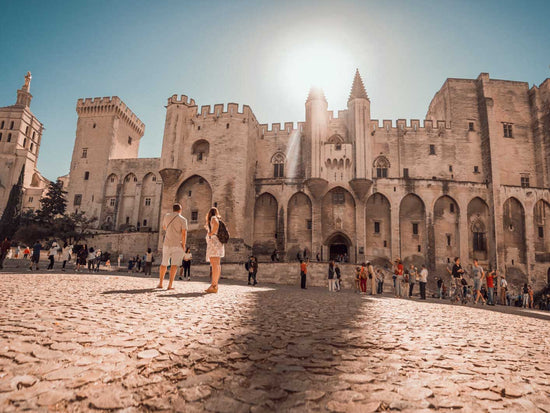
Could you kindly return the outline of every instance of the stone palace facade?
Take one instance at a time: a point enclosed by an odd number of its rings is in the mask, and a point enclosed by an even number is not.
[[[323,91],[312,89],[305,103],[305,122],[267,125],[259,123],[250,107],[233,103],[199,107],[192,98],[174,95],[168,99],[161,158],[141,159],[136,156],[145,125],[118,97],[80,99],[77,103],[78,123],[67,189],[70,210],[80,210],[98,218],[98,229],[127,233],[128,243],[141,232],[159,232],[159,218],[179,200],[189,221],[189,242],[198,258],[204,251],[204,216],[211,205],[217,205],[232,235],[225,260],[239,261],[252,251],[264,260],[277,248],[286,259],[295,259],[297,252],[307,250],[312,258],[318,254],[324,259],[346,253],[352,262],[371,260],[383,265],[399,257],[406,263],[425,264],[442,272],[449,259],[459,255],[468,265],[474,257],[486,266],[497,267],[519,282],[528,279],[539,286],[547,282],[550,265],[550,106],[550,79],[530,88],[527,83],[492,79],[484,72],[476,79],[447,79],[430,103],[425,120],[371,120],[370,101],[358,71],[353,82],[346,110],[329,112]],[[36,125],[39,140],[42,125]],[[17,132],[25,135],[25,126]]]

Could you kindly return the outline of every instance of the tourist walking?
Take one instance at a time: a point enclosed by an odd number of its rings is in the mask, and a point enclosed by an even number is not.
[[[95,258],[96,258],[95,253],[95,251],[93,247],[90,247],[88,251],[87,258],[87,268],[90,272],[94,270]]]
[[[254,256],[250,256],[249,260],[247,263],[246,268],[248,272],[248,285],[253,285],[254,287],[257,283],[257,278],[258,264],[256,259]]]
[[[82,271],[86,266],[86,261],[88,254],[87,244],[83,246],[78,246],[80,247],[77,251],[77,261],[76,272]]]
[[[330,261],[328,269],[328,288],[329,292],[333,292],[335,289],[335,263],[334,261]]]
[[[11,242],[9,237],[5,237],[1,244],[0,245],[0,269],[3,269],[3,265],[8,253],[11,249]]]
[[[499,302],[502,306],[507,304],[506,296],[508,285],[507,281],[504,275],[505,274],[501,274],[499,284]]]
[[[101,261],[102,257],[102,253],[101,249],[97,249],[95,253],[94,267],[94,271],[99,273]]]
[[[376,283],[377,285],[376,279],[376,275],[374,269],[374,267],[370,261],[368,262],[367,263],[367,267],[368,275],[371,286],[371,295],[375,295],[376,293]]]
[[[32,252],[31,261],[29,269],[29,271],[32,271],[33,263],[35,266],[35,270],[38,270],[39,268],[38,266],[40,258],[40,255],[42,247],[41,243],[38,241],[36,241],[32,248]]]
[[[395,277],[394,278],[394,289],[395,297],[401,297],[401,285],[404,275],[404,269],[400,259],[399,258],[395,260],[394,273]]]
[[[480,298],[483,302],[483,304],[487,304],[481,294],[481,286],[482,282],[485,277],[485,274],[483,269],[479,264],[477,259],[474,259],[473,262],[472,274],[474,283],[474,304],[478,304],[477,303]]]
[[[151,248],[148,248],[145,257],[144,271],[144,275],[151,275],[152,267],[152,265],[154,261],[154,256]]]
[[[494,280],[496,276],[496,270],[492,270],[486,277],[487,289],[487,304],[493,306],[495,305],[494,298]]]
[[[53,270],[54,266],[55,258],[55,256],[59,247],[59,246],[56,241],[53,241],[50,247],[48,255],[49,263],[47,267],[47,270]]]
[[[462,267],[460,263],[460,259],[459,257],[455,257],[454,262],[454,264],[451,271],[452,279],[452,284],[455,289],[457,293],[461,287],[461,281],[460,281],[465,272]]]
[[[526,282],[522,290],[522,307],[524,308],[528,308],[529,304],[529,290],[528,285]]]
[[[355,292],[359,293],[361,292],[360,287],[360,279],[361,269],[360,267],[356,267],[355,270]]]
[[[426,287],[428,276],[428,271],[425,264],[423,264],[421,270],[419,274],[419,278],[420,298],[422,300],[426,300]]]
[[[409,270],[409,275],[408,279],[409,285],[408,298],[412,298],[416,281],[418,277],[418,272],[416,267],[412,264],[411,263]]]
[[[385,275],[383,271],[379,269],[378,269],[376,273],[377,277],[377,284],[378,282],[377,289],[377,294],[382,294],[383,292],[383,287]]]
[[[301,260],[300,263],[300,273],[301,285],[301,289],[307,289],[307,269],[309,262],[309,260]]]
[[[206,224],[205,226],[208,232],[206,237],[207,245],[206,259],[210,264],[212,268],[212,281],[210,287],[204,292],[209,293],[218,293],[218,284],[221,274],[221,260],[225,255],[224,244],[220,241],[219,232],[221,227],[225,228],[225,224],[221,223],[221,217],[217,208],[211,208],[206,217]]]
[[[335,270],[336,276],[335,285],[336,291],[341,291],[341,270],[338,264],[335,264]]]
[[[72,249],[65,241],[62,252],[62,271],[66,271],[66,265],[69,260],[70,262]]]
[[[534,308],[534,292],[531,286],[532,285],[528,285],[529,303],[529,308]]]
[[[361,293],[367,294],[367,276],[368,278],[367,272],[366,263],[361,264],[360,275],[360,287]]]
[[[31,252],[29,247],[27,246],[26,246],[23,251],[23,257],[24,259],[28,259],[30,255]]]
[[[159,271],[159,283],[157,288],[163,288],[163,282],[168,266],[170,267],[168,290],[174,289],[173,284],[178,268],[183,258],[184,250],[186,243],[188,226],[187,221],[181,214],[182,206],[178,203],[174,203],[172,212],[164,215],[162,227],[165,234],[163,242],[162,253],[162,259]]]

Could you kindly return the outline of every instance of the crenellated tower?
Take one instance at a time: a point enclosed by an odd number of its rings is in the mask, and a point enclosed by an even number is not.
[[[358,69],[357,68],[348,101],[348,128],[351,140],[355,149],[354,157],[355,165],[355,179],[372,179],[372,169],[370,166],[372,162],[373,143],[369,133],[370,117],[370,102]]]
[[[72,157],[68,190],[68,210],[72,212],[79,210],[86,212],[88,216],[100,218],[102,208],[109,161],[115,159],[134,159],[138,157],[139,143],[144,133],[145,125],[118,96],[111,97],[78,99],[76,109],[78,118],[75,143]]]

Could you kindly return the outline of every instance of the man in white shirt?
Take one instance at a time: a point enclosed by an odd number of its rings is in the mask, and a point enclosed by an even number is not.
[[[419,281],[421,300],[426,300],[426,287],[428,275],[428,271],[425,265],[423,263],[419,276]]]
[[[163,221],[163,228],[165,235],[162,251],[162,260],[159,271],[159,284],[156,288],[164,288],[162,286],[167,267],[170,266],[170,274],[168,290],[174,289],[172,285],[179,267],[182,261],[184,253],[184,249],[186,244],[187,228],[187,220],[180,213],[182,208],[180,203],[173,204],[173,212],[165,214]]]

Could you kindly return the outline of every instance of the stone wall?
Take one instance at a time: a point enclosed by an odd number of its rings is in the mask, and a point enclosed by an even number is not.
[[[118,254],[122,253],[125,261],[131,256],[142,256],[146,253],[147,248],[151,248],[155,251],[158,243],[159,233],[157,232],[142,233],[119,233],[97,234],[92,238],[88,238],[87,243],[89,247],[99,248],[104,252],[111,252],[111,260],[113,264],[117,261]]]

